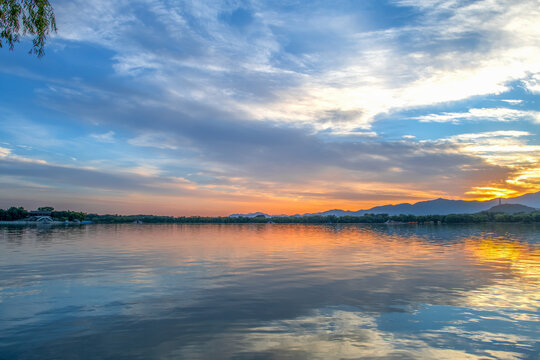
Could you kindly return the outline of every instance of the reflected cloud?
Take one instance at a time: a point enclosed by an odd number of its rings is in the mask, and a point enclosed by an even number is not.
[[[241,350],[237,356],[254,357],[260,356],[269,357],[273,354],[279,358],[288,354],[295,357],[314,359],[328,359],[332,358],[347,359],[391,359],[395,358],[422,359],[521,359],[523,355],[517,352],[489,349],[479,349],[461,350],[457,342],[450,345],[441,334],[451,333],[480,343],[501,344],[503,348],[505,343],[516,344],[534,343],[534,339],[500,333],[498,334],[478,331],[468,332],[462,331],[455,327],[446,327],[440,330],[424,330],[425,333],[399,333],[380,330],[377,317],[349,309],[327,308],[314,311],[313,315],[290,320],[275,321],[263,326],[248,329],[247,334],[241,341]]]
[[[538,233],[534,226],[407,226],[399,227],[344,225],[328,226],[306,225],[144,225],[100,225],[84,227],[51,227],[46,230],[0,227],[0,300],[1,329],[8,337],[8,342],[0,342],[0,356],[18,353],[52,357],[60,351],[67,356],[114,357],[129,355],[143,358],[335,358],[394,358],[459,359],[522,358],[534,353],[539,341],[535,338],[538,322]]]
[[[464,250],[483,261],[495,265],[499,271],[503,271],[511,276],[506,276],[496,279],[495,284],[468,293],[466,297],[466,303],[472,307],[488,309],[493,308],[499,309],[512,319],[517,320],[529,319],[537,322],[540,309],[540,294],[537,290],[540,286],[540,249],[535,245],[510,241],[504,238],[496,239],[483,238],[468,241]],[[524,310],[530,312],[525,314],[519,310]]]

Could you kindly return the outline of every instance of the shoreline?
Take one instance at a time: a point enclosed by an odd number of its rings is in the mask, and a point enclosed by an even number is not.
[[[467,222],[443,223],[438,224],[430,223],[383,223],[375,222],[371,223],[363,222],[285,222],[281,223],[271,222],[238,222],[234,223],[226,222],[145,222],[141,223],[125,222],[100,222],[82,223],[55,221],[46,223],[31,221],[0,221],[0,226],[52,226],[58,226],[62,225],[66,226],[97,225],[369,225],[386,226],[390,228],[399,227],[405,227],[424,226],[435,227],[453,225],[472,225],[495,224],[540,225],[540,222],[508,221]]]
[[[34,221],[20,220],[17,220],[13,221],[0,221],[0,225],[15,225],[34,226],[55,225],[87,225],[85,224],[80,222],[66,221],[60,221],[40,222]]]

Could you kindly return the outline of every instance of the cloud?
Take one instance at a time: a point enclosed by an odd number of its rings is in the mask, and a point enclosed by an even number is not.
[[[42,162],[27,160],[15,157],[17,158],[4,158],[0,160],[0,168],[4,176],[10,176],[21,177],[27,179],[32,179],[39,183],[40,181],[57,186],[60,184],[78,187],[97,189],[128,191],[148,191],[150,190],[158,192],[158,188],[154,188],[155,179],[147,177],[138,176],[133,174],[113,174],[103,171],[65,166],[50,164]]]
[[[345,189],[338,191],[329,190],[331,191],[312,192],[304,191],[300,191],[295,194],[296,195],[303,198],[319,198],[329,200],[366,201],[383,201],[390,202],[412,200],[422,200],[426,198],[426,193],[422,191],[415,192],[414,190],[403,191],[406,189],[395,189],[392,191],[385,191],[382,183],[377,190],[367,188],[355,190],[352,186],[348,189],[344,186],[339,186]],[[355,208],[354,210],[359,210]]]
[[[533,83],[540,72],[540,52],[537,41],[540,35],[536,22],[540,12],[535,1],[477,1],[473,3],[453,2],[418,2],[394,1],[391,10],[398,13],[411,7],[419,9],[418,20],[410,24],[372,30],[359,27],[353,11],[319,5],[312,9],[297,8],[311,14],[306,20],[298,22],[298,13],[284,11],[270,4],[248,3],[245,8],[231,9],[228,4],[220,2],[164,4],[159,1],[150,0],[129,6],[125,1],[88,4],[84,2],[62,3],[58,17],[60,28],[59,38],[95,42],[116,52],[114,68],[119,75],[130,77],[137,76],[139,80],[157,86],[177,101],[196,100],[205,104],[219,104],[254,120],[271,120],[312,127],[317,131],[353,132],[359,128],[368,128],[378,115],[398,110],[465,99],[475,96],[507,92],[509,82],[522,79],[530,89],[535,89]]]
[[[537,73],[532,75],[528,78],[523,80],[523,84],[524,84],[527,90],[534,94],[540,94],[540,74]]]
[[[87,131],[95,142],[77,154],[69,154],[101,168],[110,183],[100,182],[96,173],[87,174],[96,179],[95,188],[117,186],[125,176],[128,188],[150,194],[158,184],[169,191],[177,186],[174,179],[184,179],[179,194],[210,194],[239,199],[243,193],[252,199],[258,191],[264,199],[332,201],[319,195],[325,191],[338,199],[363,200],[392,186],[398,192],[388,196],[456,196],[491,179],[502,181],[518,171],[511,163],[518,158],[520,166],[531,166],[537,147],[521,133],[472,134],[428,142],[418,142],[420,127],[402,130],[398,111],[429,109],[430,114],[415,118],[423,122],[451,122],[458,125],[467,121],[526,122],[528,132],[539,123],[539,113],[526,102],[519,105],[520,109],[483,107],[475,103],[469,111],[454,110],[456,102],[509,91],[516,83],[533,92],[540,72],[539,30],[535,23],[540,11],[535,1],[418,1],[394,1],[382,3],[384,17],[372,18],[364,2],[325,4],[294,4],[286,7],[273,3],[243,1],[241,8],[228,2],[108,1],[57,1],[59,32],[51,41],[64,47],[50,59],[69,63],[73,52],[92,55],[91,62],[100,64],[85,74],[84,66],[68,76],[52,67],[47,76],[23,73],[40,85],[33,92],[39,113],[51,112],[64,116],[64,127],[76,133]],[[51,154],[51,136],[45,141],[28,136],[21,141],[48,151],[46,159],[76,183],[88,169],[66,169]],[[34,176],[29,169],[22,176],[53,179],[53,172],[38,167]],[[57,143],[56,153],[76,148],[71,136]],[[379,130],[377,121],[384,118],[393,120],[392,126]],[[9,134],[20,139],[19,124]],[[34,152],[28,158],[44,158]]]
[[[484,159],[488,162],[492,164],[504,165],[510,168],[516,168],[522,166],[535,166],[539,165],[540,153],[540,145],[529,144],[527,138],[532,136],[533,134],[523,131],[511,131],[500,131],[477,133],[460,134],[444,139],[438,141],[442,143],[451,143],[457,145],[462,153],[466,153],[473,154]]]
[[[171,140],[168,136],[164,134],[152,133],[146,133],[133,138],[128,140],[128,143],[135,146],[146,147],[152,147],[160,149],[169,149],[173,150],[179,148],[173,144]]]
[[[532,134],[528,132],[524,131],[514,131],[512,130],[506,131],[496,131],[476,133],[469,133],[461,134],[449,137],[448,140],[467,141],[485,138],[510,137],[518,137],[531,136]]]
[[[263,199],[258,193],[221,191],[212,187],[200,186],[184,178],[157,176],[158,171],[151,167],[138,167],[127,170],[116,170],[96,169],[47,163],[43,161],[14,155],[0,159],[1,184],[13,191],[1,201],[8,207],[11,200],[18,203],[22,201],[36,206],[38,201],[44,201],[64,203],[71,208],[75,207],[87,211],[94,209],[101,211],[106,208],[127,213],[155,209],[154,213],[171,215],[171,211],[183,211],[177,215],[195,214],[218,215],[233,203],[251,202],[260,203]],[[42,189],[48,189],[45,194]],[[192,203],[195,198],[197,204]],[[162,211],[169,208],[169,212]],[[210,205],[217,207],[212,209]]]
[[[418,20],[408,25],[373,30],[359,28],[351,11],[345,12],[320,4],[309,10],[299,7],[296,11],[310,11],[310,17],[298,24],[298,13],[252,2],[241,9],[231,9],[229,5],[221,2],[164,4],[158,1],[144,1],[139,4],[148,11],[138,13],[138,6],[129,6],[122,1],[111,4],[66,3],[57,17],[64,25],[58,37],[94,42],[113,50],[117,74],[128,77],[137,76],[139,82],[149,84],[171,103],[195,102],[202,106],[219,106],[250,120],[283,122],[323,132],[341,135],[369,128],[378,115],[402,109],[465,99],[473,96],[500,93],[509,89],[508,83],[514,79],[532,78],[530,74],[539,73],[538,28],[534,25],[538,9],[534,1],[509,2],[478,1],[473,4],[457,2],[393,2],[392,11],[398,12],[411,7],[420,9]],[[227,19],[239,11],[247,19],[240,34]],[[326,41],[318,31],[323,23],[332,38]],[[72,17],[74,11],[85,14],[82,27],[80,17]],[[144,101],[160,101],[154,95]],[[287,46],[292,36],[296,46]],[[316,46],[302,51],[308,43]],[[313,31],[318,36],[308,36]]]
[[[502,99],[501,101],[508,103],[512,105],[517,105],[522,103],[524,101],[520,99]]]
[[[115,142],[115,141],[114,137],[115,133],[114,131],[108,131],[108,132],[101,134],[90,134],[89,136],[99,142],[106,143],[111,143]]]
[[[524,131],[506,130],[508,131],[500,131],[458,134],[439,141],[453,144],[458,147],[460,152],[469,154],[483,158],[486,162],[507,167],[509,171],[506,178],[491,178],[487,186],[474,186],[468,194],[485,195],[488,199],[490,194],[494,196],[513,195],[521,193],[538,191],[539,186],[540,156],[540,145],[530,144],[530,140],[534,134]]]
[[[139,111],[140,118],[130,116],[130,121],[138,124],[140,132],[147,130],[157,134],[167,131],[167,148],[154,143],[155,149],[167,151],[167,160],[186,156],[185,147],[189,148],[189,161],[194,163],[193,167],[182,168],[178,161],[170,160],[162,164],[149,160],[133,167],[113,170],[111,166],[94,169],[26,161],[11,157],[1,164],[3,174],[54,186],[66,185],[72,188],[92,189],[97,192],[114,190],[124,194],[133,193],[161,196],[168,194],[172,198],[210,198],[226,200],[232,208],[245,201],[271,204],[278,199],[282,207],[288,201],[287,209],[295,205],[294,201],[302,199],[304,206],[335,206],[344,201],[354,208],[371,205],[375,202],[414,198],[423,199],[444,196],[455,196],[486,178],[506,178],[508,170],[496,165],[491,165],[473,156],[457,153],[455,145],[396,141],[392,142],[378,140],[326,141],[295,128],[283,128],[271,124],[248,121],[224,120],[214,124],[212,120],[190,119],[186,115],[181,122],[167,121],[168,111],[159,115],[154,111],[149,111],[157,121],[147,122],[145,111]],[[113,99],[110,109],[106,103],[102,104],[100,117],[106,122],[123,120],[115,108]],[[394,190],[388,195],[388,187]]]
[[[3,158],[9,155],[10,155],[11,151],[12,150],[7,148],[1,147],[0,148],[0,158]]]
[[[523,188],[530,188],[534,189],[536,184],[536,186],[540,185],[540,168],[536,168],[524,169],[516,173],[514,177],[511,179],[506,180],[506,182],[512,185]]]
[[[282,126],[278,123],[237,119],[238,114],[232,114],[210,106],[201,108],[197,102],[185,102],[166,107],[136,104],[133,109],[117,107],[116,98],[101,103],[100,108],[70,100],[70,112],[80,118],[98,118],[109,126],[117,127],[127,123],[143,135],[130,140],[130,144],[177,150],[179,156],[185,156],[185,151],[202,166],[223,171],[230,176],[248,177],[257,180],[300,182],[317,178],[334,177],[336,171],[352,171],[357,173],[358,180],[396,181],[400,179],[426,178],[448,173],[452,168],[459,172],[460,165],[467,163],[484,166],[472,157],[454,153],[451,148],[398,142],[366,140],[343,141],[339,138],[324,140],[302,128]],[[405,170],[399,175],[389,170],[397,166]]]
[[[474,108],[467,111],[468,112],[456,113],[452,113],[444,112],[440,114],[430,114],[421,116],[414,118],[422,122],[449,122],[458,123],[462,121],[509,121],[528,120],[540,124],[540,112],[531,110],[519,110],[507,108]]]
[[[452,6],[441,2],[416,5],[407,2],[407,6],[419,6],[424,13],[421,24],[371,33],[356,34],[357,43],[351,47],[349,57],[345,54],[339,69],[321,69],[320,73],[306,77],[302,85],[283,92],[271,109],[260,106],[253,108],[254,112],[264,117],[292,121],[312,122],[320,112],[335,109],[343,111],[357,111],[362,115],[348,122],[334,125],[342,131],[350,131],[358,127],[368,127],[378,115],[397,110],[461,100],[480,95],[497,94],[507,91],[509,81],[527,77],[529,72],[538,73],[540,54],[537,41],[538,29],[532,20],[540,15],[535,1],[501,2],[495,7],[491,1],[479,1],[469,6],[455,2]],[[518,23],[524,24],[520,29]]]

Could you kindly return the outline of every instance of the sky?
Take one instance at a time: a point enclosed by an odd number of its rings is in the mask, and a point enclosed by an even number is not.
[[[28,54],[32,40],[26,37],[12,50],[0,50],[0,208],[16,205],[31,209],[40,206],[99,213],[215,216],[241,212],[261,211],[274,214],[294,214],[335,209],[359,210],[378,205],[436,199],[483,199],[510,197],[540,190],[540,6],[537,0],[446,0],[280,1],[52,0],[59,31],[48,39],[43,59]]]

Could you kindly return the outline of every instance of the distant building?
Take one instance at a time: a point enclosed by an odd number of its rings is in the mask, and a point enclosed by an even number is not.
[[[31,217],[48,216],[50,217],[52,215],[52,211],[40,210],[32,210],[34,211],[30,211],[29,214],[30,218]]]

